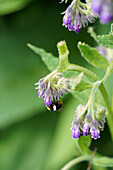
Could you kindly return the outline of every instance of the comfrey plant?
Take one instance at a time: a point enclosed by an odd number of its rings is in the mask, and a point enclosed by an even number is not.
[[[27,45],[36,53],[41,56],[43,61],[51,72],[51,73],[46,76],[38,81],[35,85],[38,92],[38,96],[44,100],[45,105],[49,111],[61,111],[62,105],[61,98],[65,97],[65,94],[70,93],[75,97],[83,96],[83,101],[79,103],[78,107],[76,109],[75,113],[74,118],[72,122],[70,135],[71,134],[76,144],[79,152],[79,156],[68,163],[61,169],[65,170],[69,169],[74,165],[82,161],[90,161],[89,170],[91,166],[91,162],[94,166],[109,167],[113,166],[113,159],[108,157],[104,157],[98,154],[95,154],[96,150],[95,149],[93,153],[89,148],[91,142],[91,138],[95,139],[95,140],[101,137],[101,131],[103,131],[106,120],[113,140],[113,112],[111,106],[109,102],[109,97],[104,83],[108,78],[109,76],[113,76],[113,24],[111,24],[111,32],[107,35],[96,35],[96,34],[91,26],[88,30],[88,33],[93,37],[98,44],[99,45],[93,48],[86,44],[78,41],[78,47],[81,54],[87,62],[96,68],[103,71],[103,77],[99,78],[96,74],[89,69],[75,64],[71,64],[68,59],[69,51],[65,41],[58,42],[57,46],[59,54],[59,59],[55,57],[51,54],[41,49],[30,44]],[[79,0],[73,0],[71,4],[65,12],[63,19],[63,23],[69,30],[73,30],[77,33],[80,31],[81,27],[87,26],[88,22],[94,22],[94,18],[99,17],[102,23],[106,23],[112,19],[112,1],[108,0],[107,2],[104,0],[93,1],[87,0],[85,4]],[[85,91],[85,96],[83,95]],[[68,73],[70,73],[68,77]]]

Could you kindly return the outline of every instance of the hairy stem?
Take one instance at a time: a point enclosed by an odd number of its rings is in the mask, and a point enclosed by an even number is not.
[[[87,69],[81,66],[80,66],[73,64],[68,64],[67,69],[73,71],[77,71],[82,72],[87,75],[95,81],[99,80],[98,79],[94,73]]]
[[[89,155],[84,155],[79,157],[78,157],[72,160],[64,166],[61,170],[67,170],[71,168],[73,166],[83,161],[87,161],[90,160],[91,156]]]

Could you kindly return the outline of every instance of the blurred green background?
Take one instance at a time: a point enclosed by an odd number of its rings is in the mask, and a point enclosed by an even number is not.
[[[62,112],[55,113],[47,111],[45,106],[43,100],[38,98],[37,92],[34,88],[34,83],[38,81],[42,77],[46,76],[49,72],[41,60],[40,57],[33,53],[26,45],[27,43],[31,43],[52,53],[56,56],[58,56],[56,45],[59,40],[66,40],[70,52],[70,56],[69,58],[70,62],[85,66],[92,69],[93,71],[98,72],[98,76],[102,77],[102,72],[94,69],[81,57],[77,47],[77,42],[80,41],[85,42],[92,46],[96,45],[94,41],[87,33],[87,28],[82,29],[78,36],[75,32],[70,32],[64,27],[62,27],[62,17],[61,13],[66,9],[67,4],[59,4],[59,1],[51,0],[44,0],[40,1],[36,0],[0,0],[0,170],[57,170],[70,160],[79,154],[76,147],[75,141],[72,139],[70,129],[76,107],[80,102],[72,97],[69,93],[63,100],[64,103]],[[98,153],[113,157],[113,146],[108,129],[106,124],[105,131],[101,133],[101,138],[92,142],[91,149],[98,147]],[[108,33],[111,25],[101,26],[98,21],[96,24],[97,32]],[[88,164],[86,163],[82,163],[74,167],[74,169],[86,169]]]

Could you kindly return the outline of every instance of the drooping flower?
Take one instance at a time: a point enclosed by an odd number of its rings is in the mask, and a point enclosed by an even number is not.
[[[73,121],[72,126],[71,130],[72,128],[72,133],[71,133],[73,138],[76,139],[78,139],[80,137],[81,133],[81,127],[83,119],[81,112],[82,113],[84,109],[84,107],[81,103],[77,108],[75,112],[74,120]]]
[[[85,106],[81,105],[80,104],[77,108],[77,109],[75,113],[74,119],[72,125],[72,129],[71,127],[72,133],[71,132],[73,139],[77,139],[81,136],[84,135],[82,136],[86,136],[90,134],[92,135],[90,136],[94,139],[96,139],[100,137],[100,131],[103,130],[104,126],[106,113],[106,109],[104,107],[100,106],[98,107],[96,112],[96,116],[92,115],[91,110],[90,112],[89,108],[87,114],[86,111],[87,111]]]
[[[80,126],[78,121],[74,121],[74,124],[72,130],[72,136],[74,139],[78,139],[80,135]]]
[[[82,26],[85,27],[88,25],[88,20],[91,24],[92,23],[95,21],[94,17],[96,16],[94,15],[93,15],[88,7],[89,7],[87,3],[82,3],[79,1],[75,1],[75,2],[73,1],[70,6],[69,6],[65,12],[65,14],[63,18],[63,24],[66,28],[67,26],[70,31],[76,31],[74,32],[79,33],[80,29],[81,31]]]
[[[88,113],[85,118],[83,126],[83,136],[85,136],[89,135],[89,130],[91,121],[91,117],[89,113]]]
[[[98,124],[96,120],[92,120],[91,125],[90,132],[93,139],[101,138],[100,137],[100,130],[98,126]]]
[[[113,2],[110,0],[92,0],[92,9],[93,13],[98,15],[100,17],[100,21],[102,24],[106,24],[113,19]]]
[[[34,84],[37,86],[35,89],[38,89],[38,95],[40,98],[44,98],[44,101],[45,105],[49,105],[53,102],[51,101],[55,101],[59,99],[59,95],[61,97],[63,97],[64,93],[68,93],[68,91],[70,88],[70,84],[68,80],[69,79],[64,78],[61,73],[53,72],[51,73],[45,77],[39,80],[40,81]]]

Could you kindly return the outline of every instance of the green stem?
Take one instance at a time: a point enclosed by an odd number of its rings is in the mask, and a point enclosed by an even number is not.
[[[84,155],[79,157],[78,157],[72,160],[64,166],[61,170],[67,170],[71,168],[73,166],[83,161],[87,161],[90,160],[91,156],[89,155]]]
[[[80,66],[73,64],[68,64],[67,67],[67,69],[73,71],[77,71],[85,73],[87,75],[95,81],[99,80],[98,79],[94,73],[87,69],[81,66]]]
[[[112,128],[110,128],[111,127],[113,126],[113,113],[109,103],[108,95],[106,90],[103,84],[101,84],[100,87],[99,87],[103,98],[106,105],[107,111],[108,111],[107,118],[108,124],[109,124],[109,129],[112,137],[112,141],[113,139],[113,133]]]

